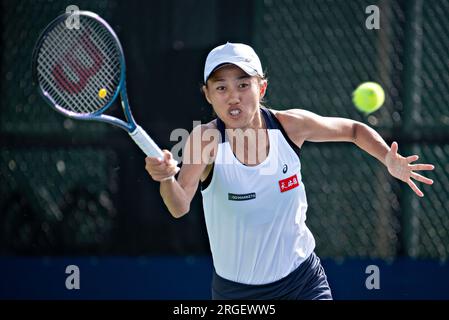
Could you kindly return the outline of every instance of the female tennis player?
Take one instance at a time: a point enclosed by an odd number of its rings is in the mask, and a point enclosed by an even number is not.
[[[187,213],[192,199],[200,183],[205,217],[213,260],[214,272],[212,283],[212,299],[333,299],[324,269],[314,251],[316,241],[305,223],[307,204],[305,189],[301,174],[301,146],[305,141],[318,142],[341,141],[351,142],[383,163],[391,175],[407,183],[418,196],[424,196],[412,179],[428,184],[434,182],[416,172],[422,170],[433,170],[434,166],[429,164],[411,164],[418,159],[417,155],[405,157],[398,154],[398,144],[394,141],[390,148],[377,132],[363,123],[343,118],[323,117],[308,111],[297,109],[278,111],[265,108],[261,103],[267,88],[260,60],[252,48],[244,44],[228,43],[212,49],[205,62],[203,91],[217,116],[212,122],[195,127],[186,144],[183,156],[183,164],[177,179],[169,179],[177,173],[177,168],[170,152],[164,149],[164,159],[146,157],[146,169],[153,179],[160,182],[160,193],[170,213],[177,219]]]

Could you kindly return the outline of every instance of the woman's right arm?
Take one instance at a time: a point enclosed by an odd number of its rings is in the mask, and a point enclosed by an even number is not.
[[[215,139],[206,141],[201,138],[205,130],[211,129],[211,123],[194,128],[187,141],[183,153],[183,163],[177,179],[168,179],[176,174],[176,165],[170,152],[166,150],[163,151],[165,155],[163,161],[153,157],[146,157],[146,169],[153,179],[160,182],[160,193],[165,204],[173,217],[179,218],[186,214],[190,209],[190,204],[196,192],[199,182],[203,175],[207,167],[213,160],[213,156],[216,152],[207,152],[210,150],[216,150],[209,144],[216,143]],[[202,151],[206,151],[207,155],[203,156]],[[199,139],[202,141],[193,141]]]

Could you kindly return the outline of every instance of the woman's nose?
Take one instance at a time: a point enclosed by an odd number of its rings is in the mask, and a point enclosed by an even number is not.
[[[240,98],[238,93],[237,90],[230,90],[229,92],[228,103],[231,105],[238,104],[240,102]]]

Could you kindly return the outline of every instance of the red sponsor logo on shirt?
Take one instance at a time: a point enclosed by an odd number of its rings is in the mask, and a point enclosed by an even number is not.
[[[299,182],[296,173],[295,175],[279,181],[279,185],[281,193],[290,190],[299,186]]]

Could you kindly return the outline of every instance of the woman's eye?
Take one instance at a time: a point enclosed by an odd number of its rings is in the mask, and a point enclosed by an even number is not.
[[[238,86],[241,88],[245,88],[249,86],[250,85],[246,83],[242,83]]]
[[[221,91],[222,91],[226,88],[223,86],[218,86],[216,89],[216,90]]]

